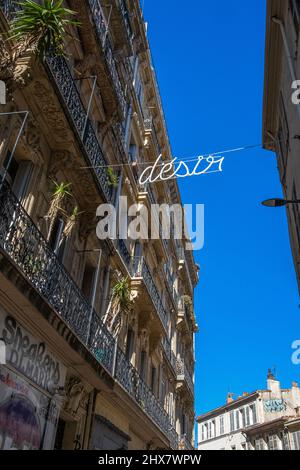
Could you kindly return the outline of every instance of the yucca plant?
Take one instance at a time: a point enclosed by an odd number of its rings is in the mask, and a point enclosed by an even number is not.
[[[119,179],[117,175],[114,171],[112,167],[108,167],[107,169],[107,173],[108,185],[114,188],[115,189],[117,188],[119,183]]]
[[[116,338],[121,330],[124,323],[124,319],[128,314],[132,305],[130,284],[128,278],[125,278],[118,274],[118,279],[114,286],[112,290],[112,296],[108,306],[107,313],[104,320],[108,328]]]
[[[63,234],[64,238],[68,238],[71,234],[78,221],[80,216],[83,212],[79,212],[79,210],[77,206],[75,207],[74,207],[70,216],[69,215],[63,232]]]
[[[54,224],[59,212],[64,212],[62,205],[63,202],[66,197],[71,197],[72,195],[70,191],[71,184],[63,182],[59,183],[53,180],[54,189],[52,195],[49,209],[47,218],[50,220],[50,225],[48,233],[48,239],[50,238],[53,228]]]
[[[0,64],[0,78],[4,80],[13,77],[13,73],[18,59],[32,53],[37,55],[43,59],[50,52],[57,55],[64,55],[64,40],[67,33],[67,29],[69,25],[79,25],[78,21],[72,19],[76,12],[63,7],[63,0],[43,0],[40,4],[32,0],[25,0],[19,3],[20,9],[18,9],[10,25],[10,29],[8,33],[8,41],[1,41]]]

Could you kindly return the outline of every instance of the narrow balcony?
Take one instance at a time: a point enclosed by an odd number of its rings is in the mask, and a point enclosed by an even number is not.
[[[132,49],[133,31],[131,23],[130,14],[125,0],[113,0],[112,3],[111,12],[110,23],[114,32],[115,43],[117,47],[127,45],[128,56],[132,55],[133,52]]]
[[[136,369],[127,360],[123,352],[118,348],[117,356],[116,379],[121,385],[138,404],[144,411],[148,415],[149,415],[158,427],[166,433],[173,449],[178,449],[178,436],[171,424],[170,419],[166,411],[165,411],[148,386],[143,380]]]
[[[148,139],[149,145],[150,143],[150,139],[152,139],[152,143],[154,150],[154,160],[155,160],[161,155],[162,151],[161,147],[159,143],[157,133],[153,119],[151,115],[146,115],[144,119],[144,126],[146,138]]]
[[[112,198],[112,190],[108,184],[106,168],[107,164],[102,148],[96,135],[91,121],[88,117],[82,101],[80,93],[65,58],[52,56],[46,59],[45,65],[50,76],[53,80],[58,91],[64,109],[69,120],[73,127],[80,146],[83,150],[83,152],[87,165],[91,166],[94,178],[102,195],[107,202],[111,202]],[[20,6],[15,2],[11,0],[0,0],[0,6],[4,14],[9,21],[12,18],[14,13]]]
[[[103,367],[111,374],[113,368],[114,340],[101,321],[100,317],[91,307],[89,303],[49,246],[43,236],[12,192],[5,181],[1,183],[0,195],[0,249],[11,261],[36,290],[65,322]]]
[[[182,359],[177,358],[177,365],[176,363],[177,371],[177,381],[185,384],[189,390],[193,398],[194,396],[194,385],[193,380],[191,374],[186,365]]]
[[[143,279],[145,286],[155,308],[163,328],[166,333],[168,326],[167,313],[161,299],[160,294],[153,279],[153,277],[146,261],[144,257],[140,259],[135,261],[133,268],[133,278],[139,278]]]
[[[193,333],[197,331],[195,326],[192,321],[187,304],[185,302],[184,297],[179,297],[178,306],[177,327],[178,327],[187,335],[192,339],[192,337]]]
[[[87,4],[88,4],[91,14],[98,39],[101,49],[106,61],[107,67],[109,71],[111,79],[111,83],[113,84],[115,91],[123,117],[125,117],[126,105],[126,100],[123,92],[123,88],[121,82],[117,69],[115,61],[112,43],[109,34],[109,24],[108,26],[100,1],[101,0],[88,0]]]
[[[116,342],[71,277],[47,243],[43,236],[15,196],[6,182],[0,182],[0,252],[19,270],[22,275],[46,301],[94,357],[121,386],[168,438],[173,449],[178,449],[178,437],[172,425],[169,417],[146,383],[141,378],[138,372],[127,360],[123,352],[116,346]]]
[[[106,169],[107,163],[101,146],[95,132],[91,121],[88,117],[75,81],[72,75],[66,60],[64,57],[48,57],[46,61],[46,66],[50,76],[54,82],[63,107],[68,118],[75,132],[79,144],[83,151],[87,163],[90,167],[101,193],[107,202],[112,202],[112,190],[108,183],[107,173]]]

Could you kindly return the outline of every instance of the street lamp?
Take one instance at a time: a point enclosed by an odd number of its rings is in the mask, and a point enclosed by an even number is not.
[[[263,205],[267,207],[280,207],[285,206],[289,204],[300,204],[300,200],[289,200],[277,198],[272,198],[274,199],[269,199],[262,202],[262,206]]]

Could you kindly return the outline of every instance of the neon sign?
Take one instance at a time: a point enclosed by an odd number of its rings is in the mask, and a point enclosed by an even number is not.
[[[223,170],[222,165],[225,157],[213,156],[206,157],[200,156],[195,159],[189,160],[195,162],[193,169],[189,168],[188,161],[179,160],[175,157],[172,161],[164,162],[161,154],[153,165],[147,167],[140,176],[139,182],[142,186],[148,183],[153,183],[159,181],[167,181],[176,178],[183,178],[211,173],[222,172]]]

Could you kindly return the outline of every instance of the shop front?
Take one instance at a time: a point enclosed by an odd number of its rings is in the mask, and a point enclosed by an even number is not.
[[[35,450],[43,449],[48,450],[53,449],[55,441],[57,427],[64,390],[66,374],[66,369],[63,364],[56,359],[45,343],[37,339],[31,334],[11,316],[0,307],[0,336],[2,344],[2,351],[0,369],[0,450],[26,449]]]

